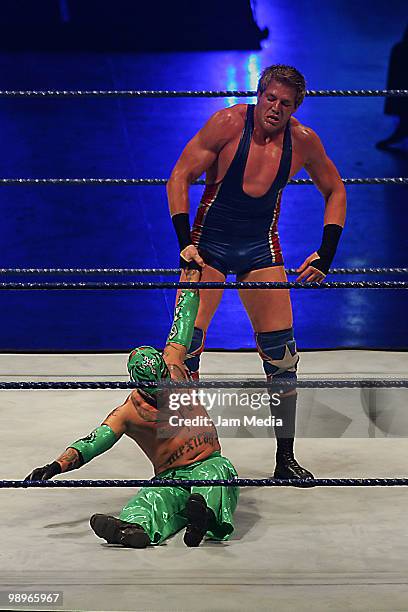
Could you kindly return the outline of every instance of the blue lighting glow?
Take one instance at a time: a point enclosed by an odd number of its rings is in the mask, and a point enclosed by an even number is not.
[[[227,90],[237,90],[238,88],[236,77],[236,66],[231,64],[230,63],[227,67],[226,82],[226,86]],[[234,97],[225,98],[224,102],[226,107],[233,105],[238,103],[238,98]]]
[[[237,90],[241,89],[250,90],[256,90],[260,71],[259,55],[253,53],[246,57],[243,64],[228,64],[226,70],[226,90]],[[239,103],[244,103],[248,101],[253,101],[254,97],[247,98],[227,97],[224,101],[226,107]],[[244,69],[237,76],[237,66]]]
[[[251,54],[248,58],[246,65],[246,89],[251,90],[256,90],[259,76],[261,71],[259,57],[257,54]]]

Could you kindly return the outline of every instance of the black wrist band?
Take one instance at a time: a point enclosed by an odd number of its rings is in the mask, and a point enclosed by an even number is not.
[[[53,462],[47,466],[49,474],[50,474],[49,477],[50,478],[63,472],[60,464],[58,461],[55,461]]]
[[[324,226],[322,241],[320,246],[317,252],[322,257],[331,257],[331,262],[334,257],[343,229],[340,225],[334,224],[328,224]]]
[[[311,265],[312,265],[327,275],[331,264],[334,258],[341,235],[343,230],[342,226],[335,224],[328,224],[324,226],[322,241],[320,246],[317,252],[319,256],[319,260],[314,260]]]
[[[191,242],[190,226],[189,213],[178,213],[172,216],[172,220],[176,233],[179,244],[180,250],[181,251],[193,242]]]

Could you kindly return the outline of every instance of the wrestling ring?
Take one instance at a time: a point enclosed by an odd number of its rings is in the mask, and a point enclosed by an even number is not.
[[[401,563],[406,553],[405,512],[408,475],[405,438],[408,433],[408,354],[403,352],[355,351],[353,355],[341,350],[302,354],[298,383],[299,401],[296,446],[299,457],[316,475],[313,489],[302,490],[292,481],[271,478],[274,456],[273,433],[241,425],[218,428],[224,452],[236,465],[240,478],[212,483],[243,487],[236,517],[236,532],[228,543],[205,542],[198,550],[186,550],[179,534],[161,546],[139,551],[98,543],[87,525],[92,512],[116,514],[128,492],[122,488],[151,486],[202,485],[208,481],[161,481],[138,477],[151,473],[151,465],[129,440],[122,440],[112,451],[81,468],[81,480],[71,473],[49,481],[24,482],[21,478],[34,466],[50,460],[73,439],[93,428],[115,403],[123,401],[124,390],[137,387],[124,376],[126,355],[0,355],[3,425],[0,437],[4,479],[0,481],[2,501],[0,512],[3,536],[2,605],[8,592],[64,592],[57,606],[34,604],[29,609],[98,610],[189,609],[233,610],[252,607],[261,610],[273,609],[294,610],[305,597],[313,609],[336,609],[341,597],[347,606],[348,596],[362,606],[376,596],[381,607],[391,600],[390,609],[399,609],[408,594],[408,587]],[[196,285],[174,281],[129,281],[130,276],[177,276],[178,268],[51,268],[0,268],[0,291],[105,291],[140,290],[185,289]],[[268,387],[261,373],[261,362],[256,354],[234,352],[226,361],[224,353],[208,352],[202,358],[202,380],[182,386],[252,393]],[[362,290],[408,290],[406,280],[327,281],[323,284],[238,282],[198,283],[201,290],[223,289]],[[254,92],[0,91],[2,97],[74,97],[249,96]],[[0,184],[105,184],[162,185],[166,179],[54,179],[2,178]],[[331,275],[407,276],[408,268],[332,268]],[[408,95],[408,91],[361,91],[307,92],[313,96],[347,96]],[[408,178],[343,179],[352,184],[408,184]],[[125,276],[124,282],[100,281],[98,277]],[[61,281],[43,281],[46,276],[70,277]],[[383,566],[384,549],[393,562]],[[311,184],[305,179],[290,182],[295,185]],[[97,280],[76,281],[71,279],[84,276]]]

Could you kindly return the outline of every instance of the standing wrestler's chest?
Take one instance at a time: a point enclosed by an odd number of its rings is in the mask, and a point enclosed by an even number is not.
[[[279,169],[282,155],[283,141],[283,136],[281,141],[261,145],[255,142],[252,137],[244,168],[242,186],[245,192],[254,197],[258,197],[267,191],[277,176]],[[226,145],[222,150],[219,155],[217,166],[217,182],[223,180],[237,152],[239,144],[239,137]]]

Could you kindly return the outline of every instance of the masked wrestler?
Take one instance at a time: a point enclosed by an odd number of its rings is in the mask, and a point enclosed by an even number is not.
[[[87,436],[74,442],[53,463],[34,469],[25,480],[44,480],[80,467],[95,457],[107,451],[125,434],[135,441],[152,463],[156,479],[206,480],[233,479],[237,474],[231,462],[222,455],[216,429],[204,408],[196,402],[189,401],[175,409],[174,404],[177,396],[172,389],[160,389],[156,386],[134,390],[122,405],[112,411],[99,426]],[[144,548],[150,544],[159,544],[186,526],[184,541],[187,546],[198,546],[206,534],[210,539],[227,540],[233,531],[233,515],[238,499],[238,488],[217,486],[199,487],[144,487],[125,505],[118,518],[97,513],[91,517],[90,524],[96,535],[110,543],[136,548]],[[184,362],[186,350],[190,345],[199,302],[199,290],[183,290],[177,300],[173,323],[163,354],[152,347],[138,347],[131,352],[128,361],[128,370],[132,380],[139,383],[155,383],[172,378],[183,381],[186,377]],[[199,271],[189,270],[189,280],[199,280]],[[200,424],[192,427],[192,420]],[[184,399],[188,389],[183,389]]]

